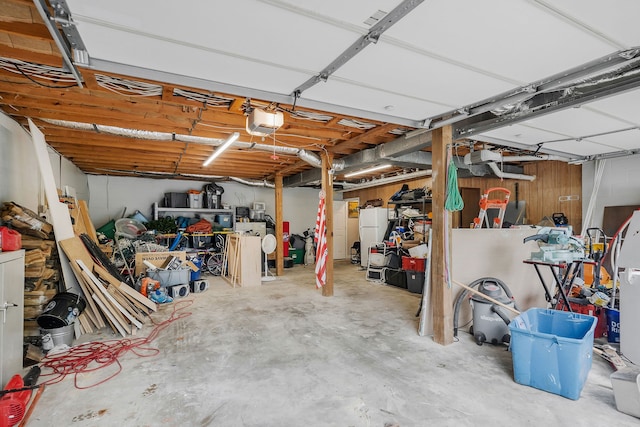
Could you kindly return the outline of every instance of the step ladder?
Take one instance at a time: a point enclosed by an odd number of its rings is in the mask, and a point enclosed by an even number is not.
[[[504,188],[498,187],[488,189],[481,197],[479,204],[480,208],[479,215],[473,220],[472,228],[477,229],[481,228],[486,221],[487,228],[491,228],[487,215],[487,209],[498,209],[499,211],[497,216],[493,221],[493,228],[501,228],[502,226],[506,209],[510,196],[510,191]],[[494,192],[504,192],[504,197],[500,199],[489,199],[489,195]]]

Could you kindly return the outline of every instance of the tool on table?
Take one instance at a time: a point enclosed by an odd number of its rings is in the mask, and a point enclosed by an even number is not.
[[[40,374],[40,368],[36,365],[30,369],[23,379],[18,373],[10,379],[2,393],[2,397],[0,397],[0,427],[12,427],[19,423],[24,418],[26,407],[31,397],[33,389],[40,387],[36,384]]]
[[[530,259],[546,262],[571,262],[577,259],[584,258],[584,246],[581,241],[571,235],[572,231],[572,227],[560,227],[556,228],[550,227],[544,227],[536,234],[525,238],[524,243],[531,241],[537,241],[540,250],[537,252],[532,252]]]
[[[511,192],[507,189],[498,187],[488,189],[481,197],[479,204],[480,207],[479,216],[473,220],[472,228],[477,229],[482,228],[484,221],[487,225],[487,228],[491,228],[487,215],[487,209],[498,209],[498,215],[493,221],[493,228],[502,228],[503,220],[509,200]],[[489,193],[500,191],[506,194],[501,199],[489,199]]]

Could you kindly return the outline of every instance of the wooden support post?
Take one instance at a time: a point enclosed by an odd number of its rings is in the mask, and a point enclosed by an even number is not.
[[[284,258],[283,247],[284,243],[283,236],[283,174],[277,173],[275,177],[275,222],[276,226],[275,231],[277,243],[276,248],[276,276],[283,276],[284,264]]]
[[[333,274],[334,270],[333,257],[333,196],[333,175],[329,173],[332,165],[333,156],[327,152],[322,155],[322,188],[325,193],[326,225],[327,256],[326,265],[326,283],[322,290],[322,296],[333,296],[333,286],[334,282]]]
[[[432,228],[431,293],[430,297],[433,322],[434,341],[440,344],[447,345],[453,343],[452,290],[447,283],[446,268],[446,260],[451,261],[451,251],[445,257],[446,242],[451,242],[451,225],[452,215],[444,209],[447,187],[447,146],[452,143],[452,126],[445,126],[432,132],[432,205],[433,219]],[[449,267],[449,274],[452,274],[450,262]]]

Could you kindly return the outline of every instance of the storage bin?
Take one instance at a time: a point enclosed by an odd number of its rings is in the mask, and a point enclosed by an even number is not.
[[[420,271],[415,271],[407,270],[406,272],[407,284],[407,288],[409,292],[422,294],[424,283],[425,277],[425,273]]]
[[[191,270],[190,273],[190,281],[192,281],[199,280],[201,276],[201,271],[203,263],[202,259],[199,257],[194,257],[190,259],[193,263],[198,269],[198,271],[195,271]]]
[[[170,270],[154,269],[156,270],[147,269],[146,272],[147,277],[158,281],[161,287],[166,287],[181,284],[189,284],[191,269],[187,268],[186,269]]]
[[[399,269],[401,266],[401,258],[397,253],[393,252],[389,252],[385,254],[384,266],[386,267],[394,269]]]
[[[579,397],[592,365],[592,348],[597,318],[592,316],[549,309],[532,308],[514,318],[509,325],[511,336],[510,348],[512,353],[514,376],[516,382],[575,400]]]
[[[303,264],[304,262],[304,249],[290,249],[290,256],[293,260],[294,264]]]
[[[225,214],[217,214],[215,218],[215,222],[219,224],[220,226],[224,228],[228,228],[232,227],[231,220],[231,215]]]
[[[402,257],[402,269],[407,270],[424,272],[426,268],[426,258],[404,257]]]
[[[204,249],[209,247],[212,243],[213,236],[210,234],[206,234],[204,233],[200,234],[196,233],[192,233],[189,237],[190,243],[190,247],[196,249]]]
[[[405,289],[407,289],[407,277],[405,271],[398,269],[385,268],[384,271],[384,275],[385,283]]]
[[[202,193],[198,193],[190,192],[188,193],[189,201],[189,207],[192,209],[201,209],[202,207],[202,202],[203,200]]]
[[[170,192],[164,194],[164,207],[177,208],[189,208],[189,199],[187,193]]]

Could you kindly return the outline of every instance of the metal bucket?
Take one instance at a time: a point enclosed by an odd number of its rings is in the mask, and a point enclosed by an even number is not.
[[[74,328],[73,324],[71,324],[66,326],[58,328],[49,329],[41,328],[42,342],[43,350],[47,351],[57,346],[66,345],[71,347],[73,342],[74,336]]]

